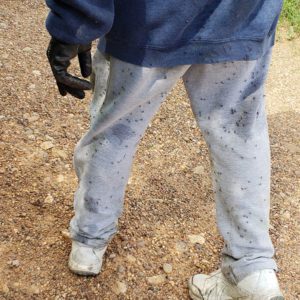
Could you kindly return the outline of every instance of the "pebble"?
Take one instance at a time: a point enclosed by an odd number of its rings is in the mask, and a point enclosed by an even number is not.
[[[198,166],[194,168],[193,171],[194,174],[201,175],[205,173],[205,170],[203,166]]]
[[[175,247],[178,252],[182,253],[187,251],[187,246],[185,242],[184,241],[180,241],[178,242],[177,242]]]
[[[168,274],[172,272],[173,268],[171,264],[167,263],[164,263],[163,265],[163,269],[165,273],[169,273]]]
[[[29,122],[33,122],[37,121],[40,117],[37,113],[33,113],[30,115],[29,113],[25,113],[23,116],[23,118],[28,120]]]
[[[146,278],[148,283],[154,285],[158,285],[164,283],[166,279],[166,275],[162,274],[161,275],[157,275],[149,277]]]
[[[113,287],[113,292],[117,295],[121,294],[125,294],[127,290],[127,286],[126,283],[120,281],[116,281],[115,285]]]
[[[136,244],[138,248],[141,248],[145,246],[145,241],[143,240],[141,240],[136,243],[138,244]]]
[[[52,155],[56,157],[59,157],[63,159],[67,159],[68,158],[68,154],[64,151],[56,148],[53,148],[52,151]]]
[[[28,139],[32,141],[36,140],[36,137],[33,135],[31,134],[27,136]]]
[[[54,147],[53,143],[49,141],[48,141],[41,143],[40,147],[44,150],[48,150]]]
[[[8,25],[6,23],[2,22],[0,24],[0,28],[3,29],[7,29],[8,27]]]
[[[197,243],[201,245],[205,244],[205,239],[203,235],[204,234],[200,234],[198,235],[188,235],[188,237],[191,243],[195,244]]]
[[[40,292],[40,291],[39,287],[35,286],[31,286],[30,291],[34,294],[39,294]]]
[[[31,52],[32,50],[32,48],[28,47],[26,47],[22,49],[23,51],[27,52]]]
[[[120,273],[124,273],[126,269],[125,268],[124,266],[120,265],[117,267],[117,272]]]
[[[38,70],[33,70],[32,73],[37,76],[41,76],[41,72]]]
[[[285,211],[282,216],[284,219],[288,220],[292,217],[291,216],[289,211]]]
[[[41,159],[42,160],[46,161],[48,159],[48,155],[47,152],[46,152],[42,150],[36,150],[33,154],[33,158]]]
[[[4,293],[5,294],[9,293],[9,289],[7,284],[5,283],[0,283],[0,292]]]
[[[56,179],[58,183],[64,182],[65,180],[64,175],[60,174],[59,174]]]
[[[13,267],[19,267],[20,265],[20,264],[19,260],[16,259],[9,262],[9,264]]]
[[[135,263],[136,262],[136,258],[133,256],[129,254],[129,256],[128,254],[126,258],[129,263]]]
[[[61,232],[62,236],[67,239],[70,239],[71,238],[70,233],[67,229],[63,229]]]
[[[51,194],[48,194],[44,201],[44,202],[48,204],[52,204],[54,201],[54,199]]]

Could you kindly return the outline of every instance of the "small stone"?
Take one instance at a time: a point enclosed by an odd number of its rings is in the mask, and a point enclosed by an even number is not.
[[[28,88],[31,90],[34,90],[36,87],[36,85],[34,84],[30,84]]]
[[[163,269],[165,273],[169,273],[168,274],[172,272],[172,268],[173,269],[171,264],[167,263],[164,263],[163,265]]]
[[[38,114],[36,113],[34,114],[32,114],[28,120],[30,122],[34,122],[38,120],[40,118]]]
[[[46,135],[44,137],[46,141],[54,141],[54,138],[52,136]]]
[[[157,275],[149,277],[146,278],[148,283],[154,285],[158,285],[164,283],[166,279],[166,275],[162,274],[161,275]]]
[[[118,281],[117,280],[113,288],[113,292],[117,295],[121,294],[125,294],[127,290],[127,286],[124,282]]]
[[[6,23],[2,22],[0,24],[0,28],[3,29],[7,29],[8,27],[8,25]]]
[[[48,150],[54,147],[53,143],[49,141],[48,141],[41,143],[40,147],[44,150]]]
[[[29,157],[35,159],[40,159],[46,161],[47,161],[48,157],[48,156],[47,152],[46,152],[42,150],[37,150]]]
[[[202,249],[202,245],[201,245],[197,243],[194,245],[194,246],[196,250],[201,251]]]
[[[128,185],[132,184],[132,178],[131,176],[128,180]]]
[[[38,120],[40,118],[38,114],[36,113],[32,113],[31,115],[27,113],[26,113],[22,116],[30,122],[34,122]]]
[[[53,148],[52,151],[52,155],[56,157],[59,157],[63,159],[67,159],[68,158],[68,154],[64,151],[56,148]]]
[[[138,248],[143,248],[145,245],[145,241],[143,240],[141,240],[136,243],[136,244]]]
[[[284,219],[288,220],[292,217],[291,216],[289,211],[285,211],[282,216]]]
[[[136,262],[136,258],[133,256],[129,254],[129,256],[128,254],[126,258],[129,263],[135,263]]]
[[[65,180],[64,175],[60,174],[56,177],[58,178],[56,179],[58,183],[64,182]]]
[[[30,116],[30,114],[28,113],[24,113],[23,116],[24,119],[28,119]]]
[[[125,267],[121,265],[120,264],[117,268],[117,272],[120,273],[124,273],[125,271]]]
[[[15,260],[10,261],[10,265],[13,267],[19,267],[20,263],[19,260],[15,259]]]
[[[198,166],[194,168],[193,171],[194,174],[201,175],[205,173],[204,167],[202,166]]]
[[[41,76],[41,72],[38,70],[33,70],[32,73],[37,76]]]
[[[44,202],[48,204],[52,204],[54,201],[54,199],[51,194],[48,194],[44,201]]]
[[[180,241],[176,243],[175,247],[178,252],[182,253],[187,251],[187,246],[185,242],[181,241]]]
[[[36,286],[32,286],[31,285],[30,290],[33,294],[39,294],[40,293],[40,289]]]
[[[32,141],[36,140],[36,137],[33,135],[31,134],[27,136],[28,139]]]
[[[31,52],[32,50],[32,48],[28,47],[26,47],[22,49],[23,51],[27,52]]]
[[[115,253],[111,253],[109,256],[110,259],[112,259],[116,258],[116,254]]]
[[[5,294],[9,293],[9,289],[7,284],[5,283],[0,283],[0,292],[4,293]]]
[[[205,243],[205,239],[203,235],[204,234],[201,234],[197,235],[188,235],[188,237],[191,243],[195,244],[197,243],[201,245],[203,245]]]
[[[65,229],[61,231],[62,236],[67,239],[70,239],[71,238],[70,233],[67,229]]]

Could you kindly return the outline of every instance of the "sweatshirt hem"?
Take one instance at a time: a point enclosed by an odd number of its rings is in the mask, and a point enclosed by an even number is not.
[[[275,37],[275,33],[274,32],[261,41],[253,40],[236,40],[227,42],[213,43],[205,42],[201,41],[197,43],[193,42],[175,49],[154,49],[133,45],[129,45],[121,41],[110,39],[101,39],[97,49],[104,53],[126,62],[145,67],[170,67],[178,65],[205,64],[209,64],[233,61],[241,61],[256,60],[261,57],[274,45]]]

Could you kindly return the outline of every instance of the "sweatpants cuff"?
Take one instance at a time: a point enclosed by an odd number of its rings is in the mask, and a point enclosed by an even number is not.
[[[70,227],[69,230],[70,234],[70,238],[74,241],[76,241],[84,244],[91,247],[95,248],[99,248],[101,249],[107,246],[110,241],[112,237],[108,240],[99,238],[94,238],[88,237],[81,235],[76,232]]]
[[[256,272],[260,270],[269,269],[273,269],[274,271],[278,271],[277,265],[275,261],[272,259],[267,260],[269,261],[263,262],[259,262],[250,264],[243,267],[234,268],[231,266],[229,266],[221,269],[223,274],[226,278],[228,280],[232,283],[236,285],[242,280],[246,277],[250,275],[252,273]]]

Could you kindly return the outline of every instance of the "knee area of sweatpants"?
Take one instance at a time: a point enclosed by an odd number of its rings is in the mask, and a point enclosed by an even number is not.
[[[247,145],[252,144],[257,144],[257,141],[261,139],[262,137],[265,138],[267,133],[267,126],[266,122],[261,122],[243,119],[241,118],[229,120],[218,120],[211,118],[204,120],[197,120],[198,125],[205,139],[207,139],[230,145],[233,143],[243,144]]]

